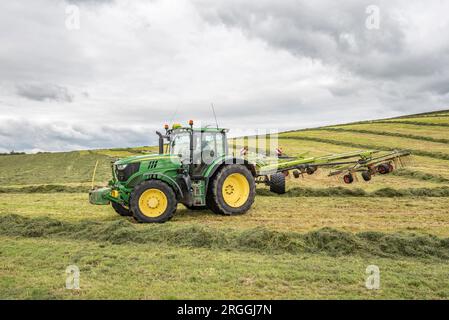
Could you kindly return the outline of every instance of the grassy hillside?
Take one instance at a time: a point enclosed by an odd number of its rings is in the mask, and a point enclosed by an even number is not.
[[[449,298],[449,153],[449,110],[433,113],[280,133],[279,144],[287,154],[296,155],[309,151],[312,156],[364,149],[410,149],[414,155],[409,167],[396,171],[393,175],[377,176],[368,183],[359,181],[351,185],[343,185],[339,178],[329,178],[323,169],[315,175],[297,179],[288,178],[288,192],[281,196],[271,194],[263,187],[258,187],[256,201],[252,209],[245,215],[233,217],[215,215],[209,211],[191,211],[179,205],[177,213],[170,222],[160,225],[138,225],[133,220],[120,217],[109,207],[89,205],[86,194],[95,162],[99,161],[97,184],[105,183],[110,175],[110,162],[118,157],[157,151],[154,147],[24,155],[0,156],[0,298],[167,298],[424,298],[445,299]],[[65,290],[65,267],[76,264],[81,270],[81,290]],[[364,285],[367,265],[377,264],[381,271],[381,290],[367,290]]]
[[[92,174],[97,160],[99,161],[96,177],[97,181],[105,182],[111,177],[111,161],[121,157],[125,157],[135,155],[156,152],[157,147],[142,147],[140,148],[121,148],[106,150],[106,149],[82,151],[51,153],[44,153],[21,155],[6,155],[0,156],[0,185],[6,186],[15,185],[58,184],[84,184],[90,182],[92,178]]]

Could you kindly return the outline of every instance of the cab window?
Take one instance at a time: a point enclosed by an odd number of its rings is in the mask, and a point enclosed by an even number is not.
[[[225,155],[223,134],[215,132],[203,132],[201,138],[202,162],[205,163],[210,163],[216,158]]]
[[[181,161],[189,161],[190,159],[190,134],[186,132],[187,133],[184,133],[176,134],[173,138],[170,145],[170,153],[173,155],[180,155],[181,157]]]

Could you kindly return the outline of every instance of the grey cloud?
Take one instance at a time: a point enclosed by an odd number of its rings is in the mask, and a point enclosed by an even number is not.
[[[154,145],[157,140],[154,133],[155,129],[150,126],[131,127],[102,125],[94,128],[82,124],[72,125],[66,122],[48,123],[42,123],[24,119],[2,119],[0,122],[0,152],[15,150],[23,150],[30,152],[39,150],[52,151],[62,151],[98,148],[125,147],[148,145]]]
[[[425,84],[420,88],[420,91],[425,90],[425,91],[429,91],[435,93],[439,95],[448,95],[449,93],[449,75],[442,75],[439,77],[437,77]]]
[[[68,102],[72,102],[74,98],[67,88],[62,86],[50,84],[21,84],[16,86],[17,93],[18,95],[31,100],[40,101],[45,101]]]
[[[116,1],[114,0],[64,0],[68,3],[73,4],[80,4],[95,5],[108,4],[112,4]]]
[[[300,0],[274,1],[263,0],[255,2],[245,1],[224,0],[212,5],[203,0],[194,1],[200,13],[212,25],[223,25],[231,29],[241,30],[248,38],[262,40],[273,48],[286,51],[299,58],[307,57],[323,63],[331,68],[338,68],[341,77],[351,79],[347,81],[342,80],[324,86],[334,96],[336,106],[341,99],[349,102],[348,108],[358,108],[354,104],[357,100],[368,101],[373,106],[381,102],[386,113],[392,112],[409,113],[418,112],[425,108],[445,108],[449,102],[448,92],[449,76],[449,41],[442,34],[447,33],[449,28],[443,26],[440,33],[425,31],[429,26],[441,24],[442,17],[437,18],[437,13],[446,11],[443,2],[429,1],[425,11],[415,7],[418,2],[408,1],[388,1],[354,0],[339,2],[329,0],[309,2]],[[375,4],[380,8],[380,30],[369,30],[365,27],[366,11],[367,6]],[[414,21],[425,17],[429,20],[419,25],[413,25]],[[435,39],[430,44],[433,49],[427,49],[423,42]],[[415,41],[411,41],[415,34],[422,35]]]
[[[212,24],[222,24],[232,28],[241,29],[248,37],[261,39],[270,45],[290,52],[295,55],[304,56],[319,60],[331,65],[337,65],[344,69],[364,77],[383,78],[398,78],[410,76],[430,75],[440,71],[442,59],[449,62],[443,48],[440,52],[434,52],[432,56],[416,53],[406,44],[406,34],[404,25],[396,16],[394,2],[380,1],[374,4],[379,4],[381,21],[380,30],[370,30],[365,27],[366,9],[369,5],[374,5],[372,0],[352,0],[337,3],[331,0],[319,1],[305,1],[289,0],[280,2],[263,0],[259,1],[238,1],[228,0],[208,5],[207,0],[196,1],[200,13]]]

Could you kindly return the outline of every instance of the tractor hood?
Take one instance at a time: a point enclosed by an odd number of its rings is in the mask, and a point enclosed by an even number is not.
[[[113,164],[117,165],[121,165],[139,162],[145,161],[158,160],[167,160],[172,159],[179,162],[179,157],[174,155],[162,154],[150,154],[148,155],[144,155],[134,156],[123,158],[118,160]]]

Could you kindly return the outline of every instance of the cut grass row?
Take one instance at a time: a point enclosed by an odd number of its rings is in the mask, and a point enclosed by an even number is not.
[[[401,120],[402,121],[396,120],[375,120],[377,121],[367,122],[363,122],[366,123],[377,123],[406,124],[422,126],[426,126],[445,127],[449,127],[449,123],[443,122],[431,122],[421,121]]]
[[[404,119],[417,118],[418,115],[420,119],[421,118],[434,118],[449,117],[449,113],[438,113],[434,114],[418,114],[405,116],[395,117],[390,119]]]
[[[393,151],[398,149],[398,147],[391,147],[383,145],[376,145],[372,144],[360,143],[345,141],[323,138],[307,136],[303,135],[299,136],[290,136],[285,134],[280,137],[283,139],[288,139],[305,140],[325,143],[343,146],[356,148],[369,149],[380,150]],[[449,160],[449,154],[444,153],[413,149],[408,149],[412,154],[431,158],[443,160]]]
[[[406,178],[424,181],[428,181],[438,183],[449,183],[449,179],[445,177],[438,175],[436,175],[419,171],[410,170],[406,169],[402,169],[398,170],[393,170],[392,175],[400,177],[404,177]]]
[[[365,189],[359,188],[333,187],[321,188],[299,187],[295,187],[288,189],[286,195],[291,196],[303,196],[326,197],[413,197],[449,197],[449,187],[443,186],[444,187],[424,188],[404,188],[400,189],[390,188],[380,188],[371,192],[366,191]],[[0,194],[31,194],[62,193],[85,193],[87,195],[89,188],[85,186],[46,185],[37,185],[33,186],[8,188],[0,187]],[[257,194],[263,196],[278,196],[277,194],[270,192],[267,189],[257,188]],[[434,176],[418,175],[419,179],[427,180],[428,179],[435,179]],[[445,179],[441,177],[439,179]]]
[[[172,220],[167,225],[188,226],[194,224],[213,227],[219,229],[225,230],[229,228],[242,230],[257,227],[264,227],[272,230],[302,232],[308,232],[324,227],[328,227],[349,232],[379,231],[391,233],[398,232],[411,232],[428,233],[445,237],[449,237],[448,213],[449,197],[351,197],[347,196],[323,197],[294,197],[286,195],[277,197],[257,196],[252,208],[245,215],[231,216],[217,215],[208,210],[188,210],[182,205],[178,205],[178,209]],[[85,220],[100,222],[123,220],[110,206],[94,206],[89,204],[86,193],[50,193],[46,194],[0,194],[0,215],[17,214],[28,218],[47,217],[62,221],[73,222],[79,222]],[[134,224],[136,228],[147,229],[153,226],[144,224]]]
[[[448,117],[449,115],[449,110],[440,110],[438,111],[421,113],[410,115],[401,116],[392,118],[390,119],[400,119],[407,118],[428,117]]]
[[[387,123],[410,124],[436,126],[440,126],[445,127],[449,126],[449,122],[448,115],[447,111],[442,111],[441,115],[438,114],[438,112],[431,116],[422,115],[416,114],[418,115],[411,115],[399,117],[378,119],[376,120],[363,120],[354,122],[337,124],[338,125],[332,125],[332,127],[342,126],[359,125],[366,125],[378,123]]]
[[[285,136],[292,137],[305,137],[331,139],[346,142],[351,142],[366,145],[371,145],[382,146],[388,148],[404,149],[424,151],[429,151],[449,155],[449,145],[445,144],[425,141],[412,139],[386,136],[382,136],[374,134],[370,134],[356,133],[340,131],[331,131],[316,129],[307,131],[285,134],[287,135],[279,134],[279,139]]]
[[[316,188],[304,188],[298,187],[289,189],[283,196],[292,197],[396,197],[449,197],[449,187],[445,186],[444,187],[430,188],[408,188],[402,189],[384,188],[376,190],[372,192],[368,192],[361,188],[355,188],[351,189],[342,187]],[[265,189],[258,189],[256,194],[264,196],[280,196]]]
[[[356,234],[325,228],[303,234],[294,232],[282,232],[270,230],[262,227],[243,230],[223,230],[198,225],[180,226],[174,224],[156,225],[143,229],[137,229],[135,225],[124,219],[116,221],[103,223],[91,221],[67,222],[45,217],[37,218],[27,218],[19,215],[12,214],[0,216],[0,235],[11,237],[52,238],[106,242],[114,244],[139,243],[152,244],[163,244],[195,248],[207,248],[221,250],[253,251],[258,253],[275,254],[288,253],[292,254],[311,253],[322,253],[333,256],[350,255],[386,257],[392,258],[401,257],[449,259],[449,238],[440,238],[430,235],[402,234],[398,233],[390,234],[379,232],[364,232]]]
[[[339,132],[346,132],[353,133],[370,134],[384,136],[396,137],[403,138],[418,140],[441,143],[449,144],[449,139],[437,138],[427,136],[423,136],[408,134],[401,133],[390,131],[380,131],[361,129],[338,128],[325,127],[317,129],[318,130],[332,131]]]
[[[354,124],[342,126],[334,126],[324,127],[321,129],[334,128],[368,130],[378,132],[389,132],[415,136],[435,138],[435,140],[442,140],[440,141],[448,140],[449,133],[449,129],[446,127],[435,127],[423,126],[407,124],[403,124],[373,123],[368,124]]]
[[[411,117],[404,119],[406,120],[396,118],[388,119],[378,119],[381,121],[413,121],[427,123],[441,124],[445,125],[449,125],[449,118],[444,115],[440,116],[436,115],[432,117],[420,116]]]
[[[19,187],[0,187],[0,194],[5,193],[44,193],[56,193],[60,192],[69,193],[87,193],[90,188],[86,186],[78,185],[80,186],[67,185],[63,185],[51,184],[49,185],[34,185]]]

